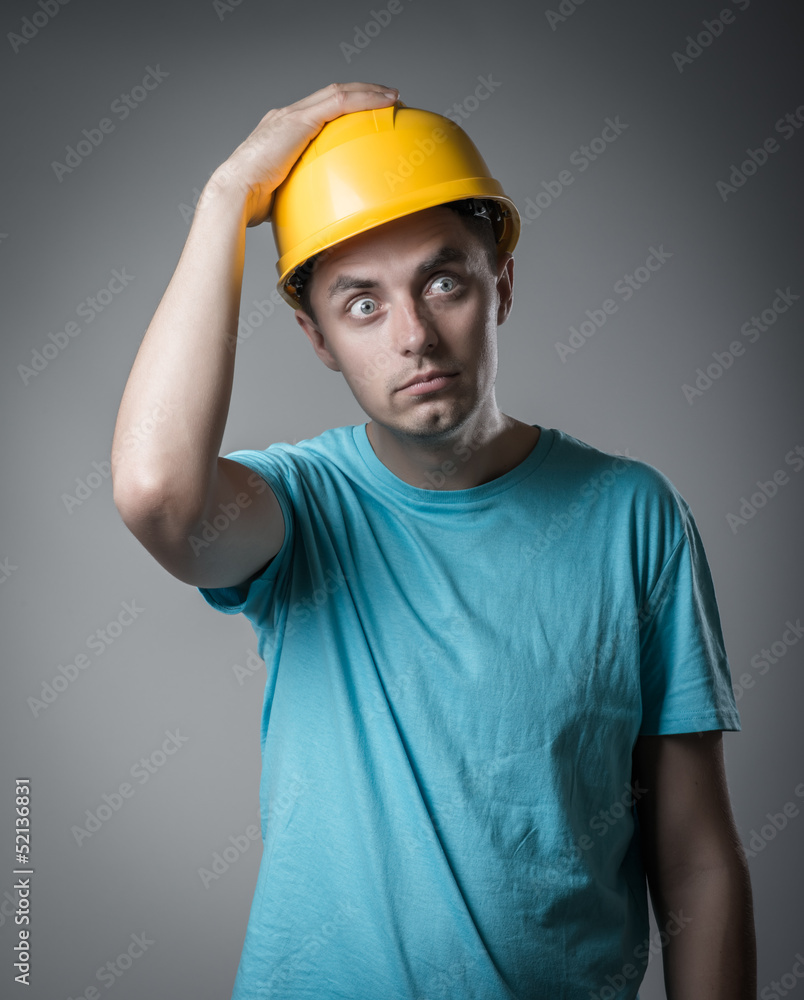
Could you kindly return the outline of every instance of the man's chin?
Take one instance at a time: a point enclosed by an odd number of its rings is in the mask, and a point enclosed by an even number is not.
[[[467,422],[469,414],[443,411],[436,414],[413,413],[397,418],[379,418],[371,415],[372,422],[380,428],[380,434],[385,433],[392,436],[401,442],[423,446],[437,447],[451,443]]]

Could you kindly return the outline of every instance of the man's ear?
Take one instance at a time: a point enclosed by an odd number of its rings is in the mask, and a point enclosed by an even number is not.
[[[502,324],[509,315],[513,301],[514,261],[513,255],[509,252],[499,253],[497,264],[497,280],[496,284],[499,300],[497,319],[498,326]]]
[[[295,312],[295,317],[310,341],[315,352],[321,361],[329,368],[335,372],[341,370],[333,355],[329,352],[324,336],[312,319],[304,310],[298,308]]]

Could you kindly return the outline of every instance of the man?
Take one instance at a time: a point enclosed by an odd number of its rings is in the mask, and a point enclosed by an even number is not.
[[[376,84],[352,83],[328,87],[268,115],[207,184],[176,272],[144,338],[121,403],[113,448],[114,496],[125,523],[162,565],[224,613],[244,612],[254,626],[268,673],[263,718],[261,804],[264,852],[235,988],[235,998],[545,998],[634,998],[650,955],[661,952],[670,1000],[755,997],[755,953],[750,881],[730,810],[720,731],[740,729],[709,571],[691,511],[669,481],[645,463],[603,453],[558,430],[528,424],[500,412],[495,397],[497,328],[511,312],[517,214],[464,134],[418,134],[427,119]],[[298,443],[219,456],[231,389],[246,228],[271,216],[279,252],[280,289],[323,364],[341,373],[370,420]],[[124,443],[158,406],[170,414],[135,451]],[[648,939],[646,877],[660,934]]]

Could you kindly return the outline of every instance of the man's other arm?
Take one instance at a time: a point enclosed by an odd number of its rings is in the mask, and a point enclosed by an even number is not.
[[[170,573],[189,584],[204,587],[233,587],[260,571],[280,549],[284,538],[284,519],[274,491],[245,466],[219,457],[233,383],[237,326],[244,262],[246,229],[268,220],[275,190],[325,123],[343,114],[393,104],[379,84],[351,83],[330,85],[287,107],[268,112],[254,131],[214,173],[203,190],[180,261],[144,337],[125,388],[114,433],[111,461],[115,504],[129,530]],[[204,520],[212,520],[221,507],[237,503],[241,514],[208,547],[193,546],[191,536],[200,536]]]
[[[747,861],[738,836],[731,809],[722,750],[722,733],[717,730],[708,732],[638,737],[633,756],[634,787],[647,790],[636,799],[644,862],[658,930],[667,930],[667,943],[662,954],[667,1000],[756,1000],[756,951],[751,887]]]

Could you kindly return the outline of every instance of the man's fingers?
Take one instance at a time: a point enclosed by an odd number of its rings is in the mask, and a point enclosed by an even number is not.
[[[386,90],[396,91],[398,94],[398,89],[380,84],[367,82],[354,82],[342,83],[334,82],[310,94],[288,107],[305,107],[323,100],[331,99],[340,92],[350,95],[369,94],[378,94],[383,95]]]
[[[348,112],[393,103],[399,90],[372,83],[354,82],[352,83],[333,83],[288,106],[288,111],[315,109],[317,118],[323,123]],[[386,90],[393,91],[394,97],[388,97]]]
[[[333,83],[284,108],[269,111],[251,134],[238,148],[230,159],[240,190],[246,193],[249,204],[248,225],[258,225],[269,216],[273,201],[272,193],[286,177],[297,159],[326,123],[344,114],[387,106],[396,100],[397,91],[389,94],[381,84],[355,82],[345,84]]]
[[[295,110],[307,127],[310,139],[321,130],[325,124],[345,114],[387,106],[395,102],[398,91],[390,95],[381,84],[332,84],[317,93],[318,99],[301,108],[292,106],[288,110]]]

